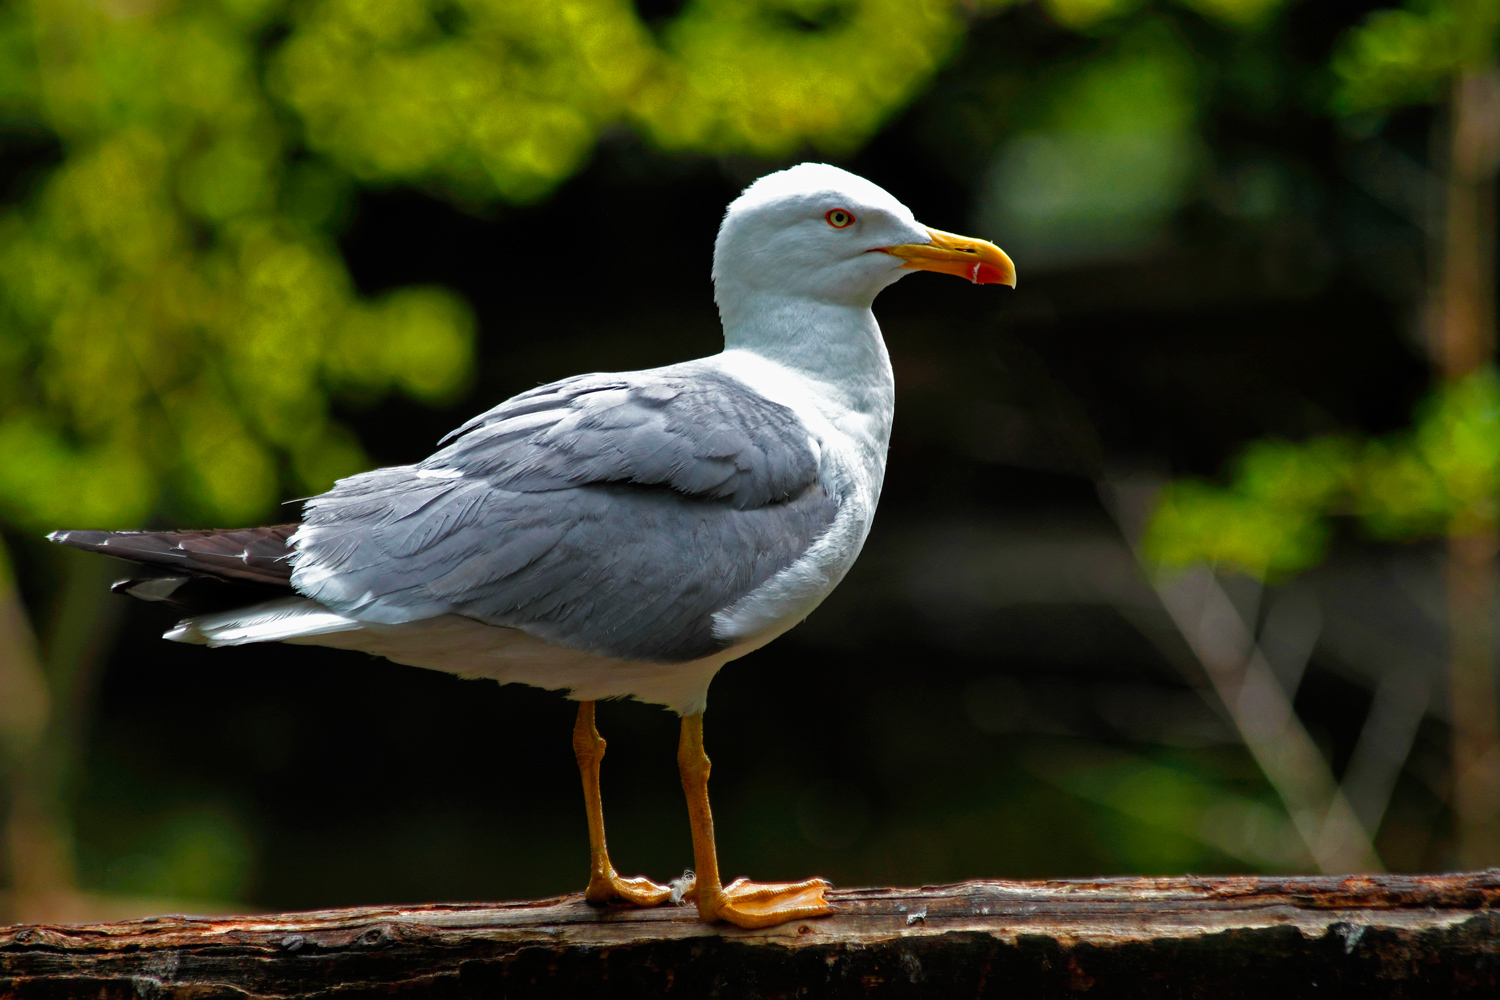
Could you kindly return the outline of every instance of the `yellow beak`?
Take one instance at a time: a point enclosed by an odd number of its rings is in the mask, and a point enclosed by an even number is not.
[[[935,271],[967,278],[975,283],[999,283],[1015,288],[1016,274],[1013,262],[1000,248],[985,240],[962,236],[928,228],[928,233],[932,240],[931,244],[909,244],[884,247],[879,251],[903,259],[905,268]]]

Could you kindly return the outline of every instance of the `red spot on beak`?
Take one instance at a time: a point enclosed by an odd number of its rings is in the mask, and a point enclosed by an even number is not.
[[[971,274],[971,281],[976,284],[999,283],[1008,283],[1007,277],[1001,269],[991,263],[980,261],[973,266]]]

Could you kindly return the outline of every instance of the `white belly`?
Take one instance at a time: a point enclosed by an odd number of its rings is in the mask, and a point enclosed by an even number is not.
[[[558,646],[515,629],[492,626],[453,614],[398,626],[363,623],[350,630],[282,640],[291,643],[360,650],[403,664],[506,683],[518,683],[565,692],[570,699],[581,701],[628,697],[664,706],[683,715],[703,712],[711,679],[724,664],[772,640],[774,633],[738,644],[702,659],[676,664],[621,660],[577,651]]]

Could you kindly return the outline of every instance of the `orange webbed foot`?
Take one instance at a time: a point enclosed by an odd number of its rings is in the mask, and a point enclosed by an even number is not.
[[[741,878],[709,894],[699,894],[694,887],[686,895],[697,900],[700,917],[706,921],[722,920],[742,928],[764,928],[790,921],[831,915],[838,909],[826,900],[825,893],[831,884],[824,879],[815,878],[793,883],[757,883]]]
[[[671,897],[672,889],[642,877],[627,878],[619,876],[611,867],[602,872],[594,872],[584,896],[590,904],[603,905],[618,901],[641,907],[651,907],[661,905]]]

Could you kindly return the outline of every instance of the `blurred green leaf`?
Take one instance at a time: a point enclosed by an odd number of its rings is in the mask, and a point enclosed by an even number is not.
[[[630,106],[630,119],[663,148],[780,157],[806,144],[834,154],[850,152],[870,136],[893,111],[905,105],[948,57],[961,36],[963,7],[945,0],[695,0],[663,32],[663,53]]]
[[[1327,530],[1318,511],[1295,505],[1282,505],[1249,495],[1236,488],[1218,488],[1200,481],[1187,480],[1171,483],[1162,494],[1143,543],[1144,553],[1155,564],[1172,567],[1203,563],[1241,570],[1257,577],[1275,577],[1308,569],[1321,561],[1327,542]]]
[[[1341,113],[1379,112],[1405,105],[1431,102],[1443,96],[1446,81],[1462,68],[1482,66],[1494,58],[1500,23],[1500,3],[1495,0],[1413,0],[1402,9],[1377,11],[1346,36],[1330,64],[1336,81],[1334,107]]]
[[[1203,759],[1173,759],[1167,754],[1154,759],[1097,747],[1053,745],[1045,755],[1034,751],[1028,755],[1027,766],[1040,776],[1084,800],[1107,808],[1099,823],[1123,862],[1133,871],[1148,872],[1199,870],[1224,855],[1262,870],[1294,870],[1308,863],[1307,851],[1285,813],[1271,797],[1253,798],[1234,788],[1238,783]]]
[[[853,150],[918,91],[953,50],[968,12],[1005,4],[960,5],[948,0],[695,0],[664,26],[659,37],[643,26],[626,0],[587,0],[527,5],[496,0],[380,5],[344,0],[324,0],[299,9],[295,31],[273,60],[273,87],[305,121],[309,143],[365,180],[432,183],[471,201],[529,201],[543,196],[582,164],[603,128],[628,122],[664,150],[780,156],[807,145],[835,154]]]
[[[90,851],[81,859],[89,880],[116,895],[204,902],[243,900],[251,878],[254,861],[251,838],[233,809],[212,802],[180,807],[152,817],[128,817],[124,829],[117,830],[116,854],[101,857]]]
[[[1493,518],[1500,489],[1500,376],[1487,367],[1458,382],[1443,387],[1419,407],[1414,428],[1407,433],[1360,444],[1341,438],[1322,438],[1305,443],[1261,442],[1250,445],[1234,463],[1229,484],[1221,487],[1191,479],[1175,481],[1163,490],[1143,541],[1148,558],[1162,567],[1205,563],[1234,567],[1264,578],[1300,572],[1321,562],[1329,534],[1328,517],[1354,513],[1375,537],[1397,540],[1423,537],[1443,531],[1457,518]]]
[[[1201,160],[1197,128],[1199,81],[1193,55],[1169,27],[1150,21],[1113,44],[1108,51],[1082,63],[1051,86],[1037,124],[1006,139],[992,168],[986,226],[1006,235],[1007,246],[1034,267],[1119,253],[1148,243],[1187,194]]]
[[[1256,29],[1267,23],[1276,12],[1287,5],[1287,0],[1176,0],[1182,6],[1193,10],[1207,18],[1239,29]]]
[[[349,188],[336,167],[312,161],[286,164],[292,140],[262,87],[256,57],[262,30],[281,4],[242,2],[107,10],[66,0],[34,0],[7,9],[0,26],[0,45],[24,55],[13,65],[38,71],[0,78],[0,106],[21,106],[21,90],[43,125],[62,139],[67,156],[24,205],[0,213],[0,384],[12,390],[0,395],[0,516],[29,528],[135,525],[165,505],[177,520],[237,523],[264,517],[283,490],[307,491],[364,464],[356,443],[328,415],[333,394],[402,392],[433,403],[449,399],[466,384],[474,328],[466,305],[442,289],[410,289],[374,303],[358,300],[325,226],[339,217]]]
[[[1415,434],[1414,446],[1442,484],[1452,511],[1482,509],[1493,518],[1496,494],[1500,491],[1500,381],[1493,367],[1487,367],[1458,382],[1444,387],[1421,415]]]
[[[1043,5],[1047,11],[1059,24],[1077,30],[1087,30],[1101,23],[1133,12],[1142,6],[1143,0],[1044,0]]]

